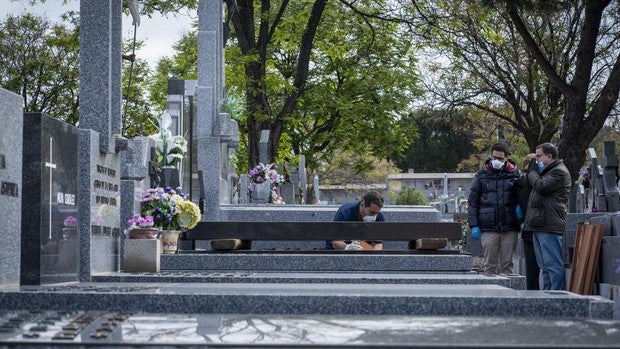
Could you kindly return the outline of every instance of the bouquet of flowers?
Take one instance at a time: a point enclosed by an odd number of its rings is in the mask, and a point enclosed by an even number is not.
[[[165,230],[193,229],[200,220],[201,216],[198,206],[186,198],[183,193],[178,193],[170,187],[164,188],[159,187],[152,189],[148,189],[141,199],[141,215],[145,217],[144,219],[147,223],[150,215],[155,226]]]
[[[276,187],[280,187],[285,181],[284,176],[278,174],[276,170],[271,168],[275,165],[273,164],[264,165],[263,163],[259,163],[259,164],[249,171],[249,177],[251,181],[249,190],[250,188],[251,192],[254,188],[254,184],[259,184],[264,182],[269,181],[271,190]]]
[[[186,140],[183,136],[177,135],[172,135],[172,133],[169,129],[172,124],[172,119],[169,113],[166,112],[160,117],[158,125],[156,126],[159,132],[149,137],[156,142],[157,157],[156,162],[161,167],[165,167],[174,166],[183,159],[188,149]]]
[[[146,228],[150,228],[154,226],[154,222],[153,217],[149,215],[144,217],[143,218],[140,214],[136,214],[133,218],[128,221],[130,228],[133,227]]]

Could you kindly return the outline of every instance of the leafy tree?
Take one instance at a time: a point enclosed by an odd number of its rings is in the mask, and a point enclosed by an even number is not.
[[[20,16],[8,16],[0,25],[0,85],[22,96],[26,112],[42,112],[73,124],[77,122],[79,114],[78,107],[78,68],[79,64],[78,49],[78,33],[75,16],[68,18],[69,25],[53,24],[41,17],[30,14],[25,14]]]
[[[340,185],[353,184],[380,183],[384,182],[388,174],[398,171],[393,164],[387,160],[378,159],[370,155],[353,153],[348,151],[336,151],[333,156],[331,161],[322,163],[317,167],[312,167],[320,178],[321,184]]]
[[[407,117],[406,122],[413,124],[418,131],[418,138],[409,145],[405,151],[393,155],[395,163],[403,172],[413,168],[416,172],[454,172],[462,160],[466,159],[471,154],[477,151],[474,144],[475,129],[479,127],[477,123],[471,123],[466,115],[467,109],[463,109],[451,111],[445,110],[432,110],[420,109]]]
[[[526,20],[534,17],[535,23],[544,23],[547,19],[547,13],[537,14],[529,9],[539,9],[548,6],[548,2],[534,1],[523,1],[523,5],[514,1],[506,1],[506,11],[530,54],[540,67],[553,86],[563,98],[564,113],[559,144],[560,155],[563,159],[573,178],[577,178],[578,172],[585,160],[585,151],[611,114],[618,113],[618,100],[620,89],[620,3],[611,0],[589,1],[553,1],[559,12],[568,16],[574,22],[566,36],[558,38],[572,43],[571,49],[564,54],[571,59],[560,60],[564,65],[559,65],[557,59],[548,51],[544,41],[537,35],[536,26]]]
[[[296,109],[285,122],[292,131],[288,132],[294,154],[305,154],[308,165],[331,161],[333,154],[343,151],[387,159],[393,152],[401,152],[416,135],[415,126],[401,122],[409,111],[411,100],[417,93],[418,80],[413,49],[409,35],[404,35],[397,24],[372,18],[361,21],[352,9],[328,6],[323,14],[324,23],[340,23],[339,26],[322,26],[318,28],[306,90],[300,97]],[[283,61],[279,70],[285,71],[287,61]],[[363,161],[359,166],[368,168]]]
[[[227,70],[227,77],[236,77],[230,83],[245,94],[246,115],[241,131],[247,134],[249,165],[258,162],[258,142],[261,130],[270,129],[269,150],[270,161],[274,161],[279,157],[291,155],[289,151],[280,152],[280,147],[291,148],[294,155],[305,154],[309,166],[318,165],[319,161],[329,161],[335,149],[342,149],[369,153],[385,158],[392,152],[403,148],[410,136],[408,131],[400,127],[399,120],[404,114],[416,80],[409,38],[400,33],[395,25],[365,17],[347,4],[318,1],[282,2],[273,3],[264,0],[252,7],[250,2],[228,3],[234,29],[233,37],[237,47],[226,50],[229,64],[237,66],[232,74]],[[359,7],[371,8],[372,2],[362,2]],[[331,23],[343,23],[337,27]]]
[[[531,151],[537,144],[554,140],[559,135],[559,149],[573,177],[583,162],[587,145],[600,129],[607,118],[617,112],[617,102],[620,83],[619,14],[617,1],[506,1],[502,2],[447,0],[443,1],[415,1],[409,11],[410,17],[422,20],[410,22],[417,33],[429,43],[438,42],[433,47],[449,57],[448,69],[437,69],[436,74],[442,76],[445,82],[440,88],[431,85],[438,96],[454,104],[472,105],[492,113],[523,134]]]
[[[422,192],[413,187],[405,187],[400,190],[396,192],[389,192],[388,195],[392,201],[396,205],[427,205],[429,204],[428,200]]]
[[[427,84],[431,101],[435,100],[448,107],[472,106],[492,115],[523,134],[531,148],[552,138],[558,131],[562,110],[561,100],[557,92],[528,54],[510,22],[501,12],[485,6],[479,1],[446,0],[448,1],[416,3],[420,12],[425,15],[415,29],[432,54],[446,56],[446,60],[427,59],[426,67],[430,73]],[[546,27],[541,27],[538,34],[545,39],[549,49],[559,56],[567,47],[553,37],[558,34]],[[564,28],[560,16],[549,19],[559,26],[560,33]]]
[[[153,102],[149,98],[148,92],[152,82],[151,72],[147,61],[143,59],[136,59],[131,69],[131,61],[123,61],[122,92],[123,103],[122,107],[123,111],[123,134],[129,137],[154,134],[157,131],[155,125],[151,122],[158,114]],[[123,52],[131,52],[132,41],[126,40],[123,46]],[[136,42],[136,50],[143,46],[143,42]],[[129,70],[132,69],[131,78],[131,84],[129,80]]]

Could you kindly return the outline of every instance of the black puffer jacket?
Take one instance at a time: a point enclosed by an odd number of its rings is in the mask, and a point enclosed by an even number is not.
[[[562,160],[556,160],[550,164],[539,174],[538,171],[529,171],[528,176],[528,180],[532,189],[530,194],[525,222],[525,229],[527,230],[563,234],[565,229],[566,223],[567,206],[571,185],[571,179],[570,174]]]
[[[498,170],[493,169],[490,164],[490,158],[487,158],[484,163],[484,168],[477,172],[472,183],[468,199],[468,226],[473,227],[477,226],[484,232],[502,232],[519,230],[519,223],[516,216],[515,208],[517,204],[517,188],[516,184],[519,177],[520,173],[515,164],[512,160],[508,160],[505,166]]]

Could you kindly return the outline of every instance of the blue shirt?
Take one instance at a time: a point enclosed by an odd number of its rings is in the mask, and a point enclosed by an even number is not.
[[[361,202],[362,201],[351,202],[345,203],[340,206],[335,216],[334,221],[363,221],[358,217],[359,209]],[[385,217],[382,211],[377,215],[376,221],[385,221]],[[332,240],[326,240],[325,247],[327,249],[333,249]],[[350,244],[350,241],[346,242]]]

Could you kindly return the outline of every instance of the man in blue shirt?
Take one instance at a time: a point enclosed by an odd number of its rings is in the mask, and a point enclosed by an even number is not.
[[[381,194],[375,191],[370,191],[364,195],[361,201],[344,203],[338,210],[333,221],[363,221],[367,222],[380,221],[385,221],[385,215],[381,212],[384,200]],[[338,240],[326,240],[326,249],[330,250],[361,249],[355,247],[352,241]],[[363,246],[368,246],[364,249],[382,250],[382,241],[375,240],[373,241],[363,241],[359,243]]]

